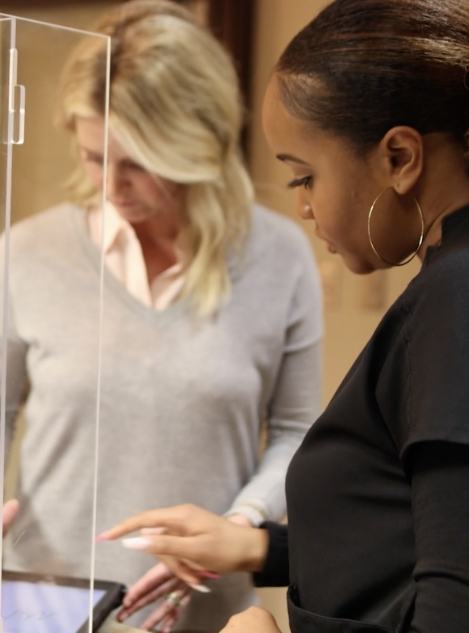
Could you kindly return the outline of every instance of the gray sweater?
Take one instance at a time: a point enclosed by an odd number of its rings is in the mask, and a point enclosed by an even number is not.
[[[318,276],[307,240],[291,221],[259,207],[254,207],[252,228],[242,260],[230,258],[229,265],[233,286],[232,297],[213,319],[196,320],[187,301],[182,299],[160,313],[134,300],[114,276],[105,270],[99,446],[97,531],[101,531],[127,516],[150,508],[192,502],[218,513],[243,512],[253,520],[278,519],[285,513],[284,482],[287,464],[319,410],[319,341],[322,333],[321,304]],[[93,468],[95,449],[99,299],[99,253],[87,234],[85,211],[66,203],[15,225],[11,233],[10,320],[7,381],[7,440],[11,437],[17,412],[25,404],[26,434],[22,444],[18,494],[22,510],[7,544],[5,567],[89,577],[90,564]],[[252,603],[252,589],[247,575],[235,574],[212,583],[212,594],[196,595],[178,627],[204,631],[219,630],[230,614]],[[155,562],[145,554],[123,549],[118,542],[97,545],[96,576],[131,584]],[[267,446],[260,459],[260,431],[263,420],[267,420]]]

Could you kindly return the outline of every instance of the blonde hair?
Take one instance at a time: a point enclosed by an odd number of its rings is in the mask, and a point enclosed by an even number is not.
[[[167,0],[133,0],[110,10],[96,26],[95,31],[111,36],[110,111],[110,129],[132,158],[149,172],[168,180],[187,185],[184,237],[189,253],[189,262],[182,294],[193,298],[198,314],[212,314],[231,290],[226,255],[239,250],[248,232],[253,198],[252,185],[240,155],[239,136],[243,115],[236,74],[229,56],[213,36],[195,22],[195,18],[189,11]],[[106,78],[106,39],[85,40],[76,50],[65,68],[61,98],[61,118],[64,125],[73,130],[76,117],[100,116],[104,109]]]

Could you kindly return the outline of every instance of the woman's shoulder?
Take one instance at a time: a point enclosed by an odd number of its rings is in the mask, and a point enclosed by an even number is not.
[[[410,287],[410,294],[417,305],[420,301],[433,302],[443,308],[447,305],[444,301],[450,299],[469,304],[469,247],[461,247],[442,253],[437,253],[423,268]]]
[[[25,248],[29,252],[39,250],[43,248],[51,249],[55,245],[63,245],[70,240],[70,236],[73,234],[70,229],[73,227],[73,221],[79,217],[79,214],[84,212],[81,208],[71,203],[65,202],[49,208],[36,214],[20,220],[12,225],[11,230],[11,243],[13,252],[22,252]]]

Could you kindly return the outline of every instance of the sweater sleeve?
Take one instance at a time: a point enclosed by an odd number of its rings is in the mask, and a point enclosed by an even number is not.
[[[453,633],[467,633],[469,618],[469,541],[468,537],[469,513],[469,446],[446,442],[427,442],[414,445],[407,455],[406,461],[411,480],[415,538],[416,542],[416,564],[414,570],[414,578],[416,585],[416,598],[413,613],[407,627],[403,629],[403,633],[439,633],[446,631]]]
[[[442,258],[431,267],[431,275],[427,274],[424,285],[419,289],[415,303],[411,306],[406,328],[407,349],[405,364],[401,365],[400,384],[397,393],[404,396],[402,414],[392,420],[393,432],[402,459],[412,446],[421,442],[440,441],[469,444],[469,391],[467,387],[469,376],[469,365],[467,361],[469,354],[469,280],[467,274],[469,262],[467,251]]]
[[[281,361],[267,411],[267,430],[266,445],[256,473],[234,500],[227,514],[240,513],[247,517],[254,526],[266,520],[280,520],[286,513],[285,488],[286,472],[291,459],[298,448],[306,432],[319,415],[321,403],[321,373],[322,302],[319,277],[309,244],[301,242],[303,248],[300,252],[298,278],[291,300],[287,317]]]
[[[5,454],[8,455],[8,451],[15,431],[15,423],[20,409],[25,399],[29,384],[26,366],[26,352],[27,346],[19,337],[16,331],[14,318],[14,314],[10,300],[8,305],[7,332],[5,339],[6,351],[6,398],[5,409],[6,413],[5,422]],[[0,338],[0,349],[4,342]],[[0,308],[0,317],[2,312]],[[0,368],[1,375],[2,368]]]
[[[288,526],[270,522],[264,522],[260,527],[267,530],[269,535],[269,543],[266,560],[262,570],[253,574],[254,584],[259,587],[287,586],[289,583],[289,568],[288,545]]]

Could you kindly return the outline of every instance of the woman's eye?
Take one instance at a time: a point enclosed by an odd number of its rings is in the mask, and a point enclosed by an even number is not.
[[[84,162],[101,165],[103,164],[103,158],[99,156],[91,154],[85,154],[82,158],[86,161]]]
[[[294,179],[287,183],[288,188],[292,188],[303,187],[306,189],[311,189],[313,184],[313,177],[311,176],[307,176],[300,178]]]
[[[123,165],[126,169],[130,169],[130,170],[143,172],[145,169],[143,166],[136,163],[132,161],[124,161]]]

